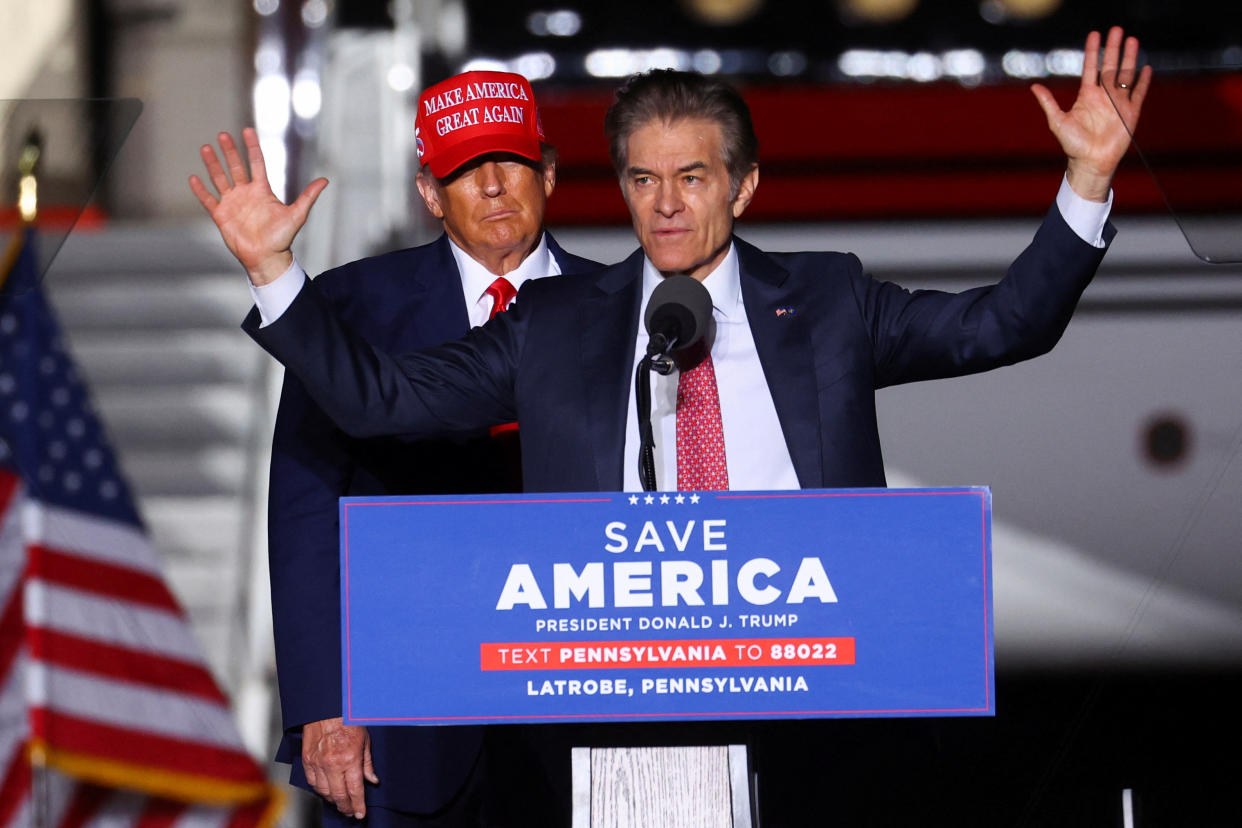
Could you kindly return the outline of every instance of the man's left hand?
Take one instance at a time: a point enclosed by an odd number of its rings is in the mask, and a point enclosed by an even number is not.
[[[1139,43],[1135,37],[1125,38],[1120,26],[1109,30],[1102,58],[1100,54],[1100,34],[1091,32],[1086,41],[1081,82],[1075,102],[1068,111],[1062,111],[1050,91],[1041,84],[1034,84],[1031,88],[1047,118],[1049,127],[1068,157],[1067,179],[1074,191],[1087,200],[1107,202],[1113,176],[1130,143],[1151,79],[1151,66],[1136,72]]]

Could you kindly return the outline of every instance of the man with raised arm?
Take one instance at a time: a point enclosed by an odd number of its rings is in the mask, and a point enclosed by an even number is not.
[[[313,789],[336,806],[325,808],[325,824],[388,826],[549,825],[555,809],[539,802],[539,762],[524,754],[518,732],[463,728],[368,728],[343,725],[341,713],[337,498],[347,495],[513,491],[519,485],[515,423],[502,424],[496,432],[466,426],[451,435],[429,440],[353,439],[333,425],[293,375],[286,374],[273,440],[269,513],[269,547],[278,670],[285,733],[277,757],[292,764],[292,782]],[[544,142],[531,87],[524,77],[507,73],[467,72],[427,89],[420,98],[416,129],[421,166],[415,181],[427,207],[442,224],[444,233],[430,244],[353,262],[320,275],[313,284],[344,322],[372,346],[391,350],[412,350],[452,340],[507,307],[525,281],[597,268],[596,264],[564,252],[542,228],[546,202],[555,187],[555,149]],[[288,208],[271,193],[253,129],[243,133],[250,164],[249,174],[230,135],[219,135],[224,166],[210,145],[201,150],[216,195],[195,175],[190,185],[256,285],[288,272],[302,280],[289,246],[327,180],[318,179]],[[517,789],[531,795],[526,807],[498,809],[496,805]]]
[[[1067,169],[1055,202],[1031,242],[996,285],[953,294],[905,289],[868,278],[855,256],[837,253],[767,254],[731,234],[759,185],[757,146],[747,105],[727,83],[697,74],[659,70],[636,76],[620,89],[605,121],[613,160],[641,248],[625,261],[594,273],[526,286],[514,311],[445,346],[393,358],[349,337],[316,290],[295,276],[291,302],[263,302],[244,327],[304,382],[341,427],[362,434],[438,434],[444,422],[486,424],[517,418],[522,423],[524,480],[528,492],[638,489],[638,436],[629,383],[645,343],[639,317],[656,284],[667,275],[686,274],[702,281],[712,295],[715,332],[708,348],[652,389],[658,488],[673,489],[883,486],[885,479],[874,409],[874,390],[889,385],[978,372],[1042,354],[1057,342],[1115,232],[1107,225],[1113,175],[1127,149],[1150,82],[1150,67],[1137,71],[1138,41],[1113,28],[1100,57],[1100,34],[1089,35],[1077,99],[1063,112],[1044,86],[1032,88],[1067,159]],[[683,426],[708,435],[711,453],[678,448],[705,444],[678,434]],[[701,483],[701,468],[724,470]],[[713,413],[706,425],[686,411]]]

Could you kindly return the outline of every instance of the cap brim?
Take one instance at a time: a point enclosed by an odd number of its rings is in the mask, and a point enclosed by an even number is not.
[[[493,134],[471,138],[461,142],[446,150],[436,154],[429,164],[432,174],[438,178],[447,177],[464,164],[480,156],[497,152],[512,153],[533,161],[541,161],[542,151],[539,140],[525,136]]]

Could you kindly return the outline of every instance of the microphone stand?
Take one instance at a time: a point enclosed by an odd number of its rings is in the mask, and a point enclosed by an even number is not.
[[[651,381],[650,374],[652,370],[663,376],[670,374],[675,366],[667,352],[673,349],[676,340],[670,341],[663,334],[657,333],[651,336],[646,353],[637,366],[635,378],[635,394],[640,442],[638,457],[638,467],[639,479],[644,491],[656,491],[656,478],[654,460],[654,439],[651,421]]]

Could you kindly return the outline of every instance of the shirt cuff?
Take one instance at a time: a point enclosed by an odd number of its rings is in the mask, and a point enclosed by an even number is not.
[[[1069,184],[1065,176],[1056,198],[1057,207],[1067,225],[1084,241],[1097,248],[1104,248],[1103,231],[1109,217],[1113,200],[1113,192],[1110,187],[1107,201],[1103,203],[1087,200],[1078,195]]]
[[[295,259],[288,269],[277,279],[263,286],[256,286],[248,282],[254,303],[259,312],[261,320],[261,327],[265,327],[279,319],[292,303],[307,280],[306,274]]]

